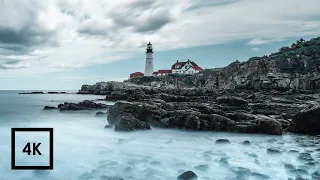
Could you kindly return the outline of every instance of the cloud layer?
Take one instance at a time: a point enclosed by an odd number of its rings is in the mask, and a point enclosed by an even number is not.
[[[0,0],[0,75],[21,75],[60,71],[66,69],[86,66],[94,64],[103,64],[126,59],[142,52],[146,43],[152,41],[157,51],[178,48],[212,44],[229,43],[240,40],[248,40],[247,44],[253,46],[280,41],[290,37],[297,37],[309,35],[318,35],[320,31],[320,0],[308,0],[308,4],[303,0],[217,0],[213,1],[205,0],[194,1],[190,0],[141,0],[137,1],[129,0],[92,0],[88,1],[72,0],[31,0],[27,1],[13,0]],[[258,51],[258,47],[252,47],[252,51]]]

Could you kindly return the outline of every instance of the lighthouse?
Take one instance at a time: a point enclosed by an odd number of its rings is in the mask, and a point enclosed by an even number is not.
[[[146,54],[146,58],[145,71],[144,76],[152,76],[154,71],[153,57],[153,53],[152,44],[149,42],[147,45]]]

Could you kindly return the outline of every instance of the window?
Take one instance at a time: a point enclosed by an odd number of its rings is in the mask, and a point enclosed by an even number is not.
[[[189,67],[185,66],[185,70],[186,69]]]

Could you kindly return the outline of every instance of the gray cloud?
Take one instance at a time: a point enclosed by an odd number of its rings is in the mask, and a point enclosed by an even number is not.
[[[161,6],[157,7],[157,1],[143,0],[139,1],[135,1],[124,6],[120,9],[115,10],[111,12],[107,12],[103,20],[86,19],[80,26],[77,30],[77,32],[83,35],[90,36],[103,36],[109,38],[116,32],[121,29],[130,28],[139,33],[148,32],[154,32],[160,29],[167,24],[173,21],[173,19],[171,15],[170,8],[162,7]],[[112,25],[111,23],[106,21],[112,21]]]
[[[43,18],[44,14],[49,11],[49,7],[45,1],[30,0],[29,2],[14,0],[10,0],[0,6],[0,55],[2,55],[4,60],[0,65],[1,65],[0,69],[4,70],[9,69],[24,68],[25,66],[19,59],[15,60],[6,60],[6,56],[14,55],[17,56],[27,56],[35,50],[44,48],[48,48],[55,47],[59,45],[59,40],[57,37],[57,30],[54,28],[48,28],[47,23]]]
[[[17,64],[21,62],[21,60],[12,59],[10,60],[6,60],[4,64],[11,65]]]
[[[26,67],[22,62],[22,60],[14,59],[4,59],[0,60],[0,68],[1,70],[14,69],[22,68]]]
[[[135,28],[137,32],[142,32],[155,31],[160,29],[164,26],[172,21],[170,14],[164,12],[160,12],[162,13],[152,14],[144,21]]]
[[[157,1],[155,0],[138,0],[140,1],[136,1],[132,2],[129,6],[132,8],[130,9],[141,10],[145,10],[150,8],[155,4],[156,4]]]
[[[54,35],[54,31],[48,31],[39,27],[37,27],[32,23],[31,23],[26,26],[22,28],[23,29],[18,31],[16,30],[11,28],[0,26],[0,43],[9,44],[27,45],[30,46],[42,44],[47,43],[52,39],[50,38]]]
[[[99,24],[96,25],[98,26],[84,25],[79,27],[77,31],[79,33],[84,35],[93,36],[106,36],[107,34],[108,28],[106,27],[99,26]]]
[[[194,10],[201,8],[212,7],[217,6],[221,6],[230,4],[234,3],[238,1],[241,1],[239,0],[223,0],[213,1],[201,0],[197,0],[199,1],[195,1],[197,2],[191,5],[191,6],[186,9],[185,10],[185,11]]]

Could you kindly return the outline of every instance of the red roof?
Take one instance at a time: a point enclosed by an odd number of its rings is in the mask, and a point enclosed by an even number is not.
[[[192,67],[193,69],[198,71],[203,70],[201,67],[197,66],[194,66]]]
[[[135,72],[131,74],[129,75],[145,75],[141,72]]]
[[[172,73],[172,70],[158,70],[158,73]]]
[[[158,74],[158,72],[153,72],[153,74]]]

